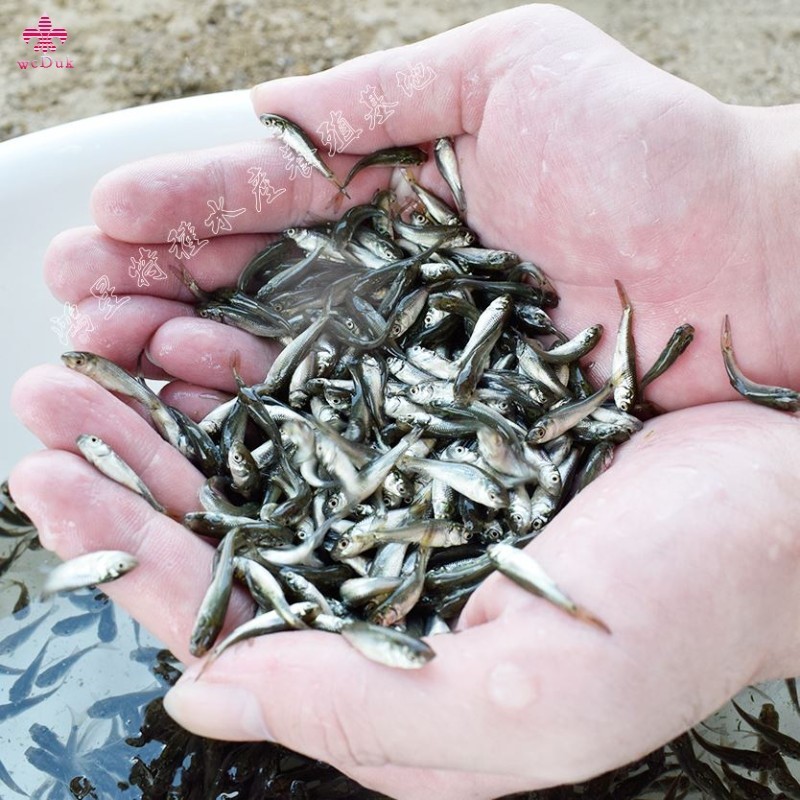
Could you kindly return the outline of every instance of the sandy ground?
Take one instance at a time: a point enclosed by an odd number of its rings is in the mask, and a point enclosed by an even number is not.
[[[331,0],[276,3],[272,0],[180,0],[166,4],[163,0],[52,0],[46,8],[27,0],[0,0],[0,108],[0,140],[90,115],[183,96],[245,87],[274,77],[318,71],[362,53],[414,41],[484,15],[520,4],[503,0]],[[648,60],[705,88],[725,101],[761,105],[795,102],[800,99],[800,0],[567,0],[561,4],[581,14]],[[20,69],[17,62],[34,58],[33,43],[22,42],[23,28],[36,25],[41,13],[49,13],[54,25],[68,30],[68,40],[50,56],[72,61],[72,69]]]

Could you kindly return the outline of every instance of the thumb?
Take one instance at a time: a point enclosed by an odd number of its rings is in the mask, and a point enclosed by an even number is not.
[[[315,75],[284,78],[257,85],[252,91],[252,101],[257,114],[269,112],[287,116],[310,133],[343,118],[362,133],[346,150],[351,153],[366,153],[391,146],[412,144],[440,137],[474,133],[479,126],[491,86],[508,65],[508,59],[502,54],[506,46],[522,37],[534,48],[543,21],[550,19],[550,9],[531,7],[504,12],[481,19],[413,44],[362,56]]]
[[[442,734],[460,718],[461,735],[451,745],[463,749],[471,736],[477,736],[488,725],[476,703],[464,720],[463,698],[475,694],[474,683],[482,670],[462,668],[484,650],[486,634],[477,629],[455,636],[440,636],[433,642],[438,655],[421,670],[397,670],[374,663],[351,648],[341,636],[315,631],[296,631],[274,634],[234,646],[200,674],[202,664],[192,665],[165,698],[165,709],[183,726],[196,733],[218,739],[276,741],[299,752],[331,763],[343,770],[392,764],[403,766],[441,766],[449,754],[443,752]]]
[[[604,764],[589,756],[578,767],[563,755],[567,752],[582,752],[591,724],[587,719],[585,698],[603,696],[603,677],[621,670],[619,649],[606,642],[607,637],[542,605],[532,614],[527,600],[522,610],[454,635],[437,635],[431,642],[438,656],[418,671],[396,670],[368,661],[338,636],[317,631],[280,632],[230,649],[197,678],[200,665],[193,665],[165,698],[165,708],[176,721],[195,733],[217,739],[274,741],[358,777],[372,773],[377,766],[507,775],[544,785],[588,777]]]

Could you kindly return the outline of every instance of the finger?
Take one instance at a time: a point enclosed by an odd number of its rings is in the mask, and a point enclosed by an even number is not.
[[[135,556],[139,562],[138,567],[117,581],[103,585],[103,590],[153,633],[184,663],[194,660],[188,651],[190,633],[211,573],[213,548],[175,522],[151,508],[142,498],[106,478],[77,456],[59,451],[45,451],[26,457],[13,470],[10,481],[14,496],[35,523],[44,545],[65,559],[97,550],[122,550]],[[241,592],[232,597],[226,625],[229,629],[252,614],[252,604]]]
[[[487,108],[514,107],[497,96],[497,79],[507,73],[516,61],[505,45],[510,42],[526,41],[525,55],[537,53],[557,39],[571,38],[572,42],[583,41],[599,32],[577,15],[564,9],[543,4],[506,11],[483,18],[416,43],[365,55],[314,75],[282,78],[257,85],[251,94],[256,113],[274,113],[287,116],[308,131],[314,131],[335,111],[364,131],[345,151],[366,154],[382,148],[430,141],[438,137],[477,133]],[[382,113],[376,114],[373,97],[383,98]]]
[[[94,434],[107,443],[134,470],[162,504],[172,512],[182,514],[198,508],[197,493],[204,480],[203,476],[174,448],[162,439],[143,417],[88,377],[59,366],[46,365],[31,369],[18,380],[13,390],[11,402],[13,411],[26,427],[48,447],[78,453],[76,438],[83,433]]]
[[[95,187],[92,197],[92,209],[96,224],[107,235],[125,243],[172,243],[185,260],[194,260],[206,246],[201,243],[209,237],[205,222],[209,217],[209,201],[238,214],[231,222],[235,234],[247,234],[280,231],[292,225],[315,223],[340,216],[343,196],[336,186],[314,169],[306,174],[286,171],[293,163],[282,153],[280,141],[267,139],[259,142],[247,142],[200,151],[159,156],[121,167],[104,176]],[[351,193],[350,203],[366,202],[387,180],[385,170],[376,170]],[[325,160],[336,175],[345,176],[357,159],[353,156],[339,155]]]
[[[168,701],[171,714],[193,731],[234,739],[271,738],[346,770],[384,765],[523,773],[539,786],[578,781],[641,757],[704,718],[744,685],[763,673],[765,659],[800,598],[795,566],[797,545],[783,521],[800,513],[800,503],[781,476],[800,470],[796,420],[738,403],[677,412],[654,421],[619,456],[617,463],[564,509],[529,549],[562,588],[611,627],[611,635],[567,616],[500,575],[488,580],[476,596],[469,627],[456,635],[433,638],[437,657],[421,671],[401,674],[360,659],[339,637],[312,632],[281,634],[231,649],[194,682],[191,670]],[[752,471],[743,466],[767,446],[758,461],[760,506],[752,508]],[[756,598],[745,588],[754,584],[763,587]]]
[[[188,262],[178,259],[168,246],[160,243],[136,245],[110,238],[95,227],[88,226],[68,230],[54,237],[44,256],[45,279],[52,293],[61,301],[76,303],[92,295],[102,294],[102,286],[113,286],[117,295],[145,295],[191,303],[195,298],[181,280],[181,269],[186,267],[202,289],[209,291],[234,284],[239,273],[252,256],[264,248],[271,237],[263,235],[233,235],[212,237]]]
[[[450,636],[435,637],[431,642],[438,655],[419,671],[394,670],[366,660],[339,636],[317,632],[294,632],[270,636],[231,648],[197,678],[199,670],[192,667],[165,699],[165,708],[180,724],[198,734],[233,740],[273,740],[357,776],[364,770],[388,766],[485,772],[522,776],[521,763],[528,783],[546,785],[558,782],[564,773],[549,767],[555,749],[569,747],[567,740],[592,718],[592,710],[582,710],[575,719],[565,720],[566,712],[573,713],[564,675],[586,670],[587,693],[601,690],[603,670],[621,667],[620,653],[600,640],[607,638],[583,627],[564,637],[563,621],[533,626],[522,620],[501,621]],[[554,741],[532,743],[530,731],[538,726],[554,732]],[[553,668],[555,664],[570,664],[562,671]]]
[[[486,32],[492,30],[492,42],[502,35],[502,27],[512,28],[514,15],[507,14],[501,19],[485,18],[416,43],[359,57],[314,75],[283,78],[260,84],[252,90],[252,100],[256,114],[273,113],[288,117],[309,132],[324,131],[329,115],[339,114],[362,132],[346,151],[365,154],[383,148],[429,141],[440,136],[457,136],[468,131],[474,132],[492,77],[493,54],[487,53]],[[471,91],[465,104],[465,79],[470,72],[473,76]]]
[[[178,379],[214,389],[234,392],[236,388],[232,363],[232,359],[236,354],[240,376],[250,385],[262,381],[280,349],[280,344],[272,340],[257,337],[234,327],[203,319],[179,317],[167,321],[155,332],[147,347],[148,358],[156,365]]]
[[[188,383],[181,381],[174,381],[164,386],[159,393],[162,400],[167,404],[178,409],[195,421],[200,421],[210,412],[230,399],[231,395],[212,390],[207,387]]]
[[[141,356],[148,342],[157,330],[168,321],[176,317],[194,317],[194,306],[186,303],[152,297],[119,296],[112,292],[104,298],[88,297],[77,304],[78,318],[85,322],[71,337],[75,349],[87,350],[115,362],[121,367],[131,372],[137,372]],[[152,364],[153,369],[144,376],[159,379],[169,376],[165,373],[156,374],[160,368]]]
[[[529,789],[531,780],[517,776],[489,773],[395,767],[390,766],[358,768],[349,775],[363,786],[400,800],[469,800],[492,800]]]

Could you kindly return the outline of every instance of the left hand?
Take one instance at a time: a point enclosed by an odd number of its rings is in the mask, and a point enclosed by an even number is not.
[[[658,417],[619,451],[612,468],[573,500],[528,548],[565,591],[611,627],[610,636],[569,617],[496,574],[484,582],[465,608],[456,634],[431,638],[437,657],[418,672],[395,671],[369,662],[337,636],[315,631],[281,633],[233,647],[196,680],[197,667],[186,646],[209,573],[213,548],[74,456],[74,437],[88,429],[99,434],[139,471],[159,500],[178,513],[193,509],[201,477],[132,410],[82,376],[44,366],[19,382],[14,399],[16,412],[52,450],[27,457],[11,474],[11,491],[39,528],[43,543],[65,559],[95,549],[124,549],[138,556],[141,567],[104,589],[191,667],[165,701],[170,714],[195,733],[230,740],[272,739],[310,756],[327,761],[363,784],[401,800],[483,800],[512,792],[580,781],[645,755],[706,716],[748,683],[795,674],[800,666],[800,640],[791,634],[800,597],[797,538],[790,523],[800,512],[793,476],[800,468],[800,431],[794,418],[743,403],[717,404]],[[248,598],[237,594],[227,620],[228,629],[252,613]]]

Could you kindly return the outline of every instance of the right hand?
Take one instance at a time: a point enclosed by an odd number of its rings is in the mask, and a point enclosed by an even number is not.
[[[798,288],[792,272],[800,258],[800,240],[794,233],[799,165],[785,169],[780,133],[800,115],[796,109],[755,110],[726,106],[703,91],[648,64],[578,16],[558,7],[537,5],[493,15],[413,45],[364,56],[320,74],[270,81],[254,89],[255,111],[285,114],[311,133],[336,110],[363,132],[345,153],[328,160],[338,176],[344,176],[358,155],[394,145],[428,142],[445,134],[454,137],[468,205],[467,220],[486,246],[511,249],[541,265],[554,280],[563,302],[555,317],[569,333],[599,321],[608,331],[593,356],[598,380],[606,377],[620,309],[612,281],[622,280],[635,307],[640,370],[649,367],[675,326],[687,320],[697,327],[696,342],[674,367],[648,391],[648,398],[668,409],[733,398],[720,358],[719,329],[724,312],[730,314],[741,367],[757,381],[790,385],[800,383],[800,349],[796,348]],[[160,250],[163,265],[182,266],[164,253],[167,232],[189,219],[203,239],[209,200],[224,196],[226,209],[249,209],[231,222],[236,235],[213,237],[186,266],[206,289],[232,284],[248,257],[264,245],[266,234],[332,216],[337,190],[318,174],[289,181],[276,140],[159,157],[120,168],[101,179],[92,204],[99,229],[70,230],[53,241],[47,257],[47,279],[57,298],[74,302],[95,321],[96,330],[77,343],[132,368],[143,349],[150,358],[149,375],[177,379],[166,398],[197,416],[218,400],[201,398],[209,389],[233,391],[230,354],[239,350],[246,380],[261,380],[274,353],[274,345],[192,315],[191,297],[174,274],[142,290],[128,271],[139,245]],[[107,274],[119,294],[134,298],[109,320],[104,320],[88,290],[100,274]],[[274,186],[288,190],[256,214],[247,169],[260,163]],[[359,96],[370,85],[396,105],[387,120],[370,131]],[[353,202],[365,202],[390,179],[385,168],[363,171],[350,186]],[[434,82],[406,97],[398,86],[397,74],[418,63],[436,70]],[[433,159],[419,170],[420,182],[448,196]]]

